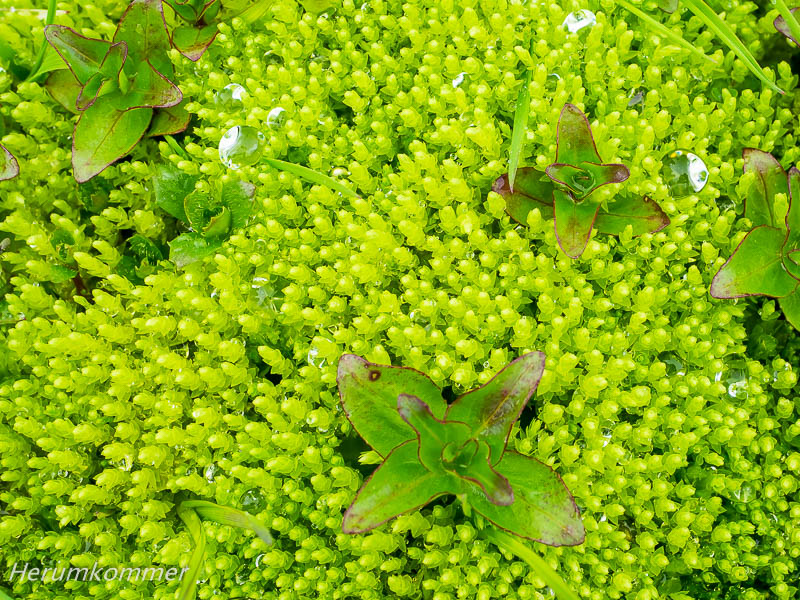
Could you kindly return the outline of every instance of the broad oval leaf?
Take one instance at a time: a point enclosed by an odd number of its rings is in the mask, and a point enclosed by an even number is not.
[[[732,255],[715,276],[710,287],[710,294],[716,298],[736,298],[757,295],[764,295],[780,298],[792,293],[799,283],[784,269],[782,250],[786,237],[786,231],[773,227],[764,225],[755,228],[747,234]]]
[[[196,190],[188,194],[184,201],[184,209],[190,225],[197,232],[202,231],[209,223],[213,215],[220,212],[221,207],[215,203],[208,193]]]
[[[75,179],[79,182],[84,182],[98,174],[110,165],[129,153],[143,136],[149,125],[153,110],[148,108],[123,111],[116,110],[106,102],[96,102],[82,113],[75,127],[73,138],[73,149],[72,162]]]
[[[186,130],[191,119],[191,114],[185,108],[186,98],[179,104],[168,108],[160,107],[155,110],[154,115],[147,133],[147,137],[152,137],[177,134]]]
[[[465,467],[459,463],[455,463],[454,472],[460,477],[470,483],[479,487],[487,499],[493,504],[501,506],[507,506],[513,504],[515,496],[508,479],[493,468],[491,460],[491,450],[485,441],[470,440],[469,444],[475,444],[476,450],[472,455],[469,464]]]
[[[559,476],[548,466],[533,458],[524,456],[514,451],[507,451],[496,469],[510,484],[514,492],[514,502],[508,506],[501,506],[491,503],[477,486],[465,486],[468,502],[475,510],[497,526],[519,536],[553,546],[576,545],[584,542],[585,532],[577,507],[571,495]]]
[[[512,219],[527,226],[528,213],[535,208],[539,209],[543,218],[548,219],[553,217],[553,183],[543,172],[531,167],[518,168],[515,183],[515,188],[512,193],[507,173],[503,175],[494,182],[492,190],[504,198],[506,205],[506,211]]]
[[[187,174],[171,164],[161,164],[154,167],[155,173],[153,179],[156,204],[172,216],[184,222],[189,222],[185,211],[184,204],[186,197],[193,192],[198,178]]]
[[[418,459],[416,440],[409,440],[390,451],[385,460],[378,468],[364,483],[354,501],[345,513],[342,524],[343,532],[351,534],[364,533],[401,514],[420,508],[438,496],[448,493],[457,494],[460,490],[458,479],[453,476],[434,473],[425,468]]]
[[[397,401],[397,410],[401,417],[414,431],[417,437],[420,462],[431,471],[438,472],[443,471],[442,456],[445,446],[452,444],[462,445],[470,437],[470,429],[466,424],[458,422],[444,422],[433,415],[428,405],[414,395],[406,394],[400,394]]]
[[[788,231],[788,235],[784,247],[784,251],[791,251],[800,248],[800,170],[793,166],[788,173],[789,195],[789,208],[785,220],[785,224]]]
[[[401,417],[397,409],[398,397],[402,394],[412,394],[427,404],[434,416],[439,419],[443,419],[447,407],[440,390],[425,374],[410,368],[379,365],[371,363],[356,355],[346,354],[339,359],[337,379],[341,403],[346,415],[357,432],[379,454],[385,458],[395,447],[409,440],[416,440],[416,433]]]
[[[800,331],[800,294],[796,290],[795,292],[779,299],[778,301],[786,319],[796,330]]]
[[[170,250],[170,259],[178,268],[182,268],[190,264],[201,260],[213,254],[220,248],[222,244],[219,240],[207,239],[197,233],[184,233],[169,242]]]
[[[182,93],[178,87],[153,67],[148,60],[140,62],[128,93],[116,96],[115,100],[116,108],[123,110],[138,108],[166,108],[178,105],[183,99]]]
[[[114,42],[125,41],[128,47],[128,54],[135,70],[127,71],[132,78],[139,64],[144,61],[149,61],[156,70],[166,77],[171,76],[174,72],[174,68],[168,56],[170,42],[164,17],[161,0],[132,0],[119,22],[114,38]]]
[[[566,103],[562,109],[558,123],[556,149],[556,163],[576,165],[586,162],[598,164],[602,162],[597,150],[587,117],[582,111],[572,104]]]
[[[19,175],[19,165],[16,159],[4,146],[0,145],[0,181],[11,179]]]
[[[86,83],[92,75],[99,72],[102,63],[111,45],[109,42],[84,37],[68,27],[52,24],[45,27],[45,36],[47,40],[61,57],[75,77],[82,85]]]
[[[67,110],[74,114],[78,114],[77,105],[77,100],[82,88],[80,84],[69,69],[53,71],[48,77],[45,84],[46,88],[56,102],[57,102]]]
[[[531,352],[513,360],[484,385],[461,396],[452,403],[447,410],[445,420],[465,422],[472,427],[471,437],[486,442],[490,450],[493,464],[500,462],[512,427],[526,404],[536,390],[544,370],[545,356],[542,352]]]
[[[563,251],[571,258],[576,259],[582,254],[589,240],[594,222],[599,211],[600,205],[589,201],[577,202],[566,192],[555,188],[554,193],[555,231],[558,242]]]
[[[252,211],[253,199],[255,192],[255,185],[248,182],[238,181],[228,181],[222,185],[222,190],[221,194],[222,202],[231,212],[233,229],[245,227]]]
[[[584,199],[598,188],[604,185],[623,182],[629,178],[629,169],[621,164],[600,164],[585,162],[578,165],[554,163],[547,167],[546,173],[553,181],[566,187],[572,192],[576,199]]]
[[[602,233],[616,235],[622,234],[628,224],[632,226],[634,237],[646,233],[659,231],[670,224],[670,219],[656,202],[646,196],[642,197],[630,196],[630,197],[617,199],[609,205],[608,209],[601,209],[596,218],[594,228]]]
[[[199,60],[210,45],[214,40],[218,32],[216,25],[208,25],[204,26],[180,26],[175,28],[172,33],[172,42],[176,49],[184,56],[190,60],[195,61]]]
[[[754,172],[757,177],[756,183],[748,190],[745,205],[744,216],[751,220],[754,226],[767,225],[776,226],[773,208],[773,201],[775,194],[780,193],[789,194],[787,174],[779,163],[771,154],[752,148],[745,148],[743,152],[744,166],[744,172]]]

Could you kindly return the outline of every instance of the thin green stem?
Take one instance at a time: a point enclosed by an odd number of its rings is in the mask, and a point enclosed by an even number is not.
[[[533,569],[555,593],[559,600],[579,600],[577,595],[573,592],[555,571],[536,553],[520,541],[520,538],[491,527],[486,527],[481,533],[500,548],[504,549],[514,554],[529,564]]]
[[[34,64],[27,79],[30,80],[32,76],[36,75],[43,62],[48,43],[46,39],[43,41]],[[45,22],[45,26],[52,24],[54,22],[56,11],[56,0],[49,0],[48,8]]]
[[[786,23],[796,43],[800,45],[800,23],[783,0],[772,0]]]
[[[359,197],[357,193],[339,182],[330,177],[303,166],[276,159],[268,158],[262,160],[273,168],[287,172],[304,179],[312,183],[328,187],[337,191],[343,195],[355,198]]]

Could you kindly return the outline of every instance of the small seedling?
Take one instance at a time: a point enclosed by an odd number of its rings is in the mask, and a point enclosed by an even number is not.
[[[504,175],[496,180],[492,190],[505,198],[507,214],[522,224],[526,224],[529,211],[538,208],[544,218],[554,217],[556,234],[560,247],[570,258],[577,258],[583,253],[593,227],[603,233],[618,235],[630,224],[633,235],[660,230],[670,222],[657,203],[646,197],[614,199],[605,209],[590,195],[601,186],[625,181],[629,176],[629,169],[621,164],[603,163],[597,151],[588,120],[581,110],[571,104],[566,104],[562,110],[558,125],[556,153],[556,162],[548,166],[545,173],[530,167],[517,170],[516,183],[512,191],[508,175]]]
[[[800,280],[800,172],[794,166],[787,173],[771,154],[756,149],[748,148],[743,151],[745,175],[751,174],[753,179],[746,195],[744,216],[751,221],[753,227],[713,279],[710,289],[711,296],[723,299],[762,295],[777,298],[787,320],[800,331],[800,295],[797,291]]]

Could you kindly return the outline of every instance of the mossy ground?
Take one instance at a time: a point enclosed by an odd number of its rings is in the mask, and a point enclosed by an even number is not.
[[[718,69],[657,37],[613,3],[370,1],[313,14],[291,0],[279,1],[254,23],[232,20],[198,64],[174,54],[178,81],[197,119],[180,141],[189,157],[177,155],[165,142],[145,141],[126,159],[80,187],[70,175],[70,137],[75,118],[56,105],[40,84],[17,84],[0,72],[1,142],[19,158],[22,176],[0,184],[0,238],[11,241],[0,259],[0,341],[0,573],[14,599],[172,598],[177,584],[6,583],[14,562],[53,565],[184,565],[192,540],[172,508],[181,493],[253,511],[276,534],[274,547],[223,526],[205,524],[210,542],[198,598],[547,598],[549,592],[527,566],[482,541],[451,498],[360,537],[341,534],[341,517],[369,469],[357,465],[362,446],[337,406],[336,363],[343,352],[426,371],[452,397],[485,381],[513,358],[532,349],[547,353],[547,372],[512,439],[514,448],[553,465],[577,499],[587,531],[586,544],[572,548],[537,548],[583,598],[794,598],[800,576],[800,401],[797,384],[800,343],[770,300],[716,301],[707,294],[711,278],[748,230],[741,218],[741,148],[769,150],[787,166],[798,162],[796,92],[780,97],[762,88],[696,19],[676,13],[669,22],[722,64]],[[582,258],[572,261],[558,249],[551,222],[531,217],[527,229],[510,221],[490,183],[505,171],[515,98],[526,67],[532,68],[531,115],[522,164],[542,167],[554,160],[557,114],[568,101],[588,114],[602,157],[631,168],[621,193],[650,195],[669,215],[673,223],[661,232],[627,240],[595,234]],[[247,124],[267,134],[267,154],[342,178],[362,195],[355,201],[258,164],[235,175],[257,184],[255,216],[213,257],[179,271],[165,261],[131,270],[122,259],[134,232],[163,245],[181,232],[177,223],[155,206],[150,177],[155,163],[166,160],[209,181],[232,176],[217,159],[217,141],[230,126]],[[798,84],[787,63],[793,52],[771,25],[774,12],[736,1],[725,3],[726,18],[787,91]],[[689,148],[709,166],[709,184],[698,194],[673,199],[660,175],[662,157],[674,148]],[[58,21],[92,37],[110,37],[126,3],[101,0],[94,4],[61,2]],[[29,65],[41,40],[41,21],[0,0],[0,34]],[[560,27],[569,10],[594,9],[598,24],[572,36]],[[248,90],[241,107],[230,110],[215,103],[215,92],[233,81]],[[267,126],[267,114],[278,105],[287,111],[282,128]]]

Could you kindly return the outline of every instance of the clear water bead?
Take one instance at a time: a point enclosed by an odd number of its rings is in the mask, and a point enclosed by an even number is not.
[[[219,160],[229,168],[236,169],[257,163],[262,156],[266,142],[265,136],[255,128],[248,126],[235,126],[228,130],[222,137],[219,143]]]
[[[670,153],[663,159],[662,176],[669,189],[672,196],[677,198],[686,196],[701,191],[706,185],[708,178],[708,170],[704,162],[696,155],[686,150],[678,149]]]
[[[232,83],[227,85],[216,93],[215,98],[216,105],[227,111],[235,110],[243,108],[243,104],[242,95],[247,92],[244,87],[236,83]]]
[[[266,122],[268,126],[272,129],[281,129],[286,121],[287,115],[287,111],[281,107],[275,107],[268,113]]]
[[[569,32],[574,34],[583,29],[592,26],[596,24],[596,17],[594,13],[587,9],[582,9],[574,12],[569,13],[562,24],[562,27],[566,28]]]
[[[463,83],[468,80],[468,73],[464,72],[460,72],[462,73],[457,74],[455,78],[451,82],[453,88],[461,87]]]

